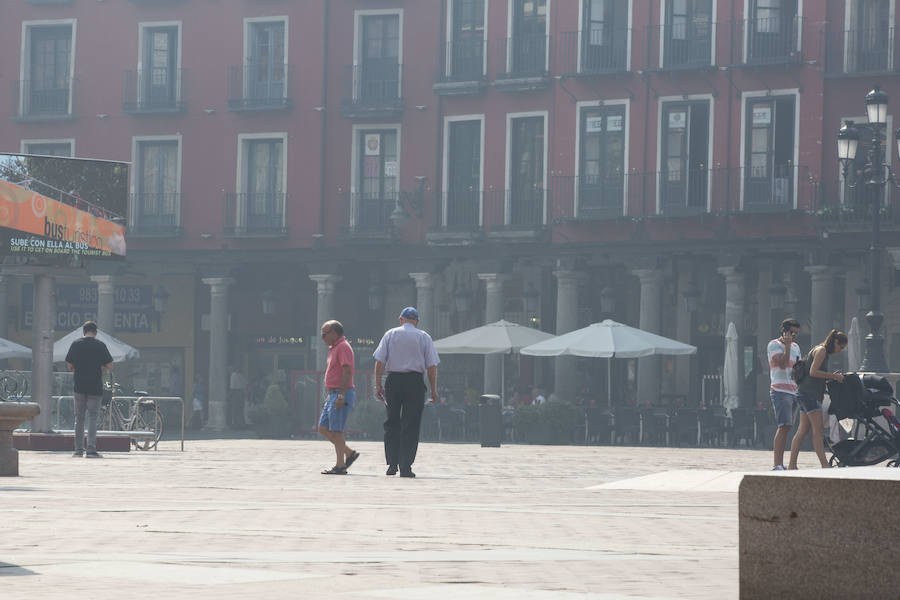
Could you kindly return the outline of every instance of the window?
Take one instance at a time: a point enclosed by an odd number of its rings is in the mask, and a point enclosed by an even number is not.
[[[361,48],[359,60],[358,91],[358,101],[364,104],[396,103],[400,96],[400,15],[395,13],[391,14],[363,15],[361,21]]]
[[[180,195],[179,140],[140,140],[136,146],[136,157],[134,219],[134,230],[143,233],[173,233],[179,225],[180,218]]]
[[[445,222],[447,226],[476,226],[480,224],[481,195],[481,140],[482,122],[478,120],[454,121],[448,124],[448,138],[446,213]]]
[[[608,106],[585,108],[581,114],[581,119],[579,179],[577,183],[578,197],[578,215],[585,218],[619,216],[623,213],[625,186],[625,142],[626,138],[625,123],[625,105]]]
[[[627,25],[628,13],[628,2],[617,2],[613,0],[584,0],[583,7],[582,61],[581,72],[601,72],[613,70],[622,70],[626,68],[628,33]]]
[[[452,6],[452,24],[450,70],[453,79],[459,81],[477,80],[484,76],[484,68],[485,4],[484,0],[454,0]]]
[[[513,36],[510,42],[511,54],[508,67],[511,73],[518,76],[537,75],[545,73],[547,69],[547,0],[513,0],[514,4],[513,19]]]
[[[358,164],[358,179],[356,205],[357,212],[356,229],[383,230],[391,225],[390,216],[397,204],[399,191],[398,180],[399,173],[397,131],[389,129],[361,130],[357,132]]]
[[[848,20],[845,33],[846,47],[846,64],[848,72],[876,72],[890,70],[892,61],[892,47],[893,27],[891,27],[891,0],[857,0],[848,4]]]
[[[286,134],[281,133],[249,134],[239,136],[239,153],[238,193],[227,195],[225,232],[231,235],[278,236],[287,234],[285,213],[287,204],[285,167],[286,159]]]
[[[707,207],[709,172],[708,168],[709,154],[709,121],[710,109],[709,100],[695,102],[675,102],[663,104],[661,114],[661,168],[659,180],[660,190],[660,208],[663,213],[687,211],[704,211]]]
[[[285,94],[286,66],[285,55],[285,23],[280,20],[270,22],[254,22],[250,24],[249,33],[249,52],[246,66],[249,98],[255,100],[265,101],[282,99]]]
[[[523,226],[541,225],[544,221],[544,116],[515,118],[511,120],[510,184],[508,203],[508,223],[512,225]]]
[[[664,66],[669,67],[710,65],[711,59],[712,31],[712,0],[666,0],[665,53]]]
[[[746,134],[743,205],[745,209],[793,208],[793,189],[795,177],[794,153],[795,105],[797,99],[793,96],[751,98],[747,100],[745,129]]]
[[[798,11],[797,0],[751,0],[751,16],[749,20],[749,37],[748,60],[752,62],[781,62],[790,57],[798,50]]]
[[[72,58],[73,24],[28,26],[26,30],[28,54],[25,58],[25,68],[21,90],[22,116],[58,116],[71,114]]]
[[[138,96],[139,100],[138,109],[152,110],[157,109],[174,109],[179,101],[178,44],[178,26],[166,26],[164,27],[147,27],[143,28],[142,67],[139,71],[138,78],[139,91]]]
[[[66,157],[74,157],[73,149],[74,140],[35,140],[33,141],[23,141],[22,146],[23,153],[36,155]]]

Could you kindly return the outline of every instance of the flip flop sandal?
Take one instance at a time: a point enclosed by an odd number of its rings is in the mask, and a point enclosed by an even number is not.
[[[335,466],[329,469],[324,470],[320,473],[328,475],[346,475],[347,471],[345,467]]]
[[[360,455],[359,451],[354,451],[345,459],[345,470],[349,468],[356,460]]]

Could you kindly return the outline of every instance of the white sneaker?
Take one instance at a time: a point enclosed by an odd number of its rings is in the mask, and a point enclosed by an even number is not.
[[[772,471],[784,471],[788,469],[782,465],[777,465],[772,468]]]

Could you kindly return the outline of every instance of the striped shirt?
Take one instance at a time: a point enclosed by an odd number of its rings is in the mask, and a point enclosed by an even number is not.
[[[767,347],[767,351],[770,369],[771,391],[785,392],[793,395],[797,395],[797,385],[791,377],[791,367],[801,358],[801,354],[799,346],[796,342],[793,342],[787,367],[783,368],[776,366],[775,359],[778,355],[783,355],[785,349],[784,344],[777,338],[770,341]]]

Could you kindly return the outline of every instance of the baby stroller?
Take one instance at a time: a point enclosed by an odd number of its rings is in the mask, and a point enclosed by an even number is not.
[[[893,396],[893,389],[884,377],[869,374],[861,376],[855,373],[844,374],[844,382],[828,381],[827,386],[831,401],[828,412],[838,419],[855,419],[856,423],[849,438],[833,443],[826,437],[826,443],[833,455],[830,460],[831,466],[866,466],[888,461],[887,467],[900,467],[900,421],[896,416],[900,411],[900,404]]]

